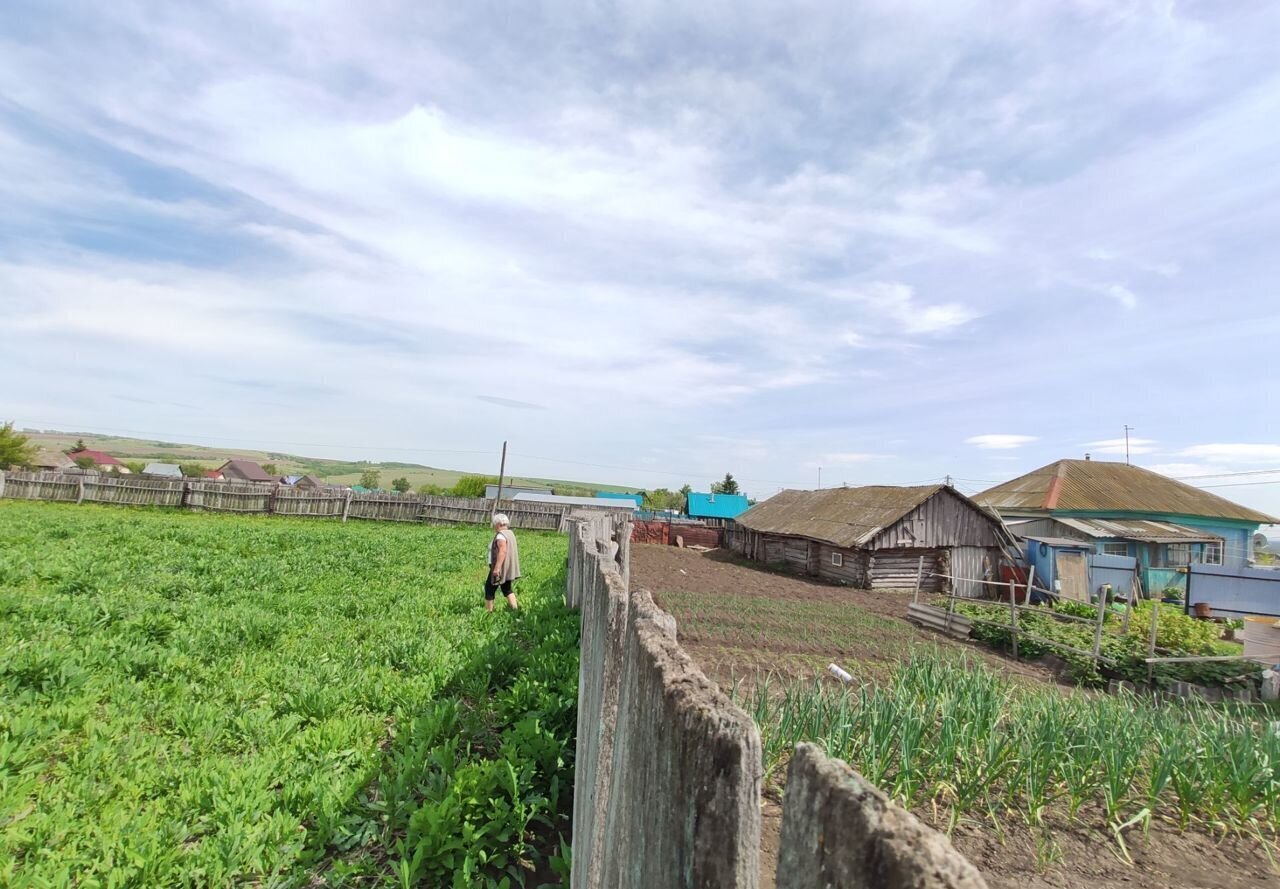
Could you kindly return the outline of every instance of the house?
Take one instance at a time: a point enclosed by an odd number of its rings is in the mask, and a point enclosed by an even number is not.
[[[87,458],[93,461],[94,466],[100,469],[127,474],[131,471],[119,460],[104,452],[88,449],[71,452],[67,455],[73,463],[82,458]]]
[[[296,480],[290,483],[294,487],[300,489],[319,490],[326,486],[322,482],[311,475],[304,475],[297,477],[290,477]]]
[[[598,499],[628,500],[634,504],[634,508],[638,509],[642,507],[644,499],[644,495],[639,493],[632,493],[601,491],[597,491],[594,496]]]
[[[746,495],[690,492],[687,496],[686,511],[690,518],[707,519],[709,524],[724,524],[744,513],[751,507]]]
[[[596,509],[625,511],[630,512],[634,510],[636,504],[631,500],[616,500],[603,498],[557,495],[541,492],[521,492],[514,495],[511,499],[516,502],[535,503],[550,505],[560,505],[570,507],[580,507]]]
[[[202,472],[202,477],[211,480],[223,480],[223,473],[219,470],[206,470]]]
[[[1185,589],[1186,566],[1195,563],[1243,568],[1251,558],[1253,537],[1260,525],[1280,522],[1277,518],[1235,503],[1210,492],[1149,470],[1124,463],[1086,460],[1060,460],[978,494],[973,499],[1001,514],[1011,531],[1022,538],[1037,537],[1065,538],[1088,542],[1098,555],[1136,557],[1144,590],[1150,593],[1172,586]]]
[[[143,470],[143,475],[172,479],[181,479],[183,476],[180,468],[177,464],[165,463],[148,463]]]
[[[930,592],[952,590],[959,596],[978,597],[986,592],[982,581],[996,579],[1000,560],[1011,539],[1000,520],[948,485],[906,487],[876,486],[783,491],[740,514],[729,534],[731,547],[748,558],[839,583],[865,588],[912,588],[922,567],[921,589]]]
[[[75,463],[66,453],[50,449],[42,448],[37,451],[33,464],[37,470],[56,471],[61,471],[75,468]]]
[[[272,483],[276,480],[270,475],[257,463],[249,460],[234,459],[228,461],[217,470],[225,480],[232,481],[259,483]]]

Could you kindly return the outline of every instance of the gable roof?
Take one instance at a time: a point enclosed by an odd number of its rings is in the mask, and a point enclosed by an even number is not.
[[[260,465],[253,461],[238,459],[231,459],[218,469],[225,476],[230,472],[241,478],[252,481],[262,481],[269,482],[275,480]]]
[[[923,486],[869,486],[825,489],[813,491],[786,490],[752,507],[736,519],[739,525],[758,532],[810,538],[846,548],[861,546],[917,508],[940,491],[946,490],[980,511],[967,497],[944,485]]]
[[[123,466],[123,463],[107,453],[95,450],[87,449],[73,452],[67,455],[73,462],[77,459],[87,457],[93,460],[95,465],[118,466]]]
[[[690,517],[731,519],[739,516],[751,508],[747,497],[742,495],[690,492],[687,496],[687,513]]]
[[[1280,520],[1233,502],[1210,492],[1146,469],[1123,463],[1092,460],[1060,460],[975,495],[975,501],[1001,511],[1016,512],[1020,510],[1043,511],[1128,512],[1230,519],[1266,524],[1276,523]]]
[[[66,453],[47,448],[40,448],[37,452],[33,462],[35,466],[56,469],[74,468],[74,462]]]
[[[165,463],[150,463],[145,466],[143,473],[149,475],[155,475],[173,478],[182,478],[182,473],[180,468],[177,464]]]

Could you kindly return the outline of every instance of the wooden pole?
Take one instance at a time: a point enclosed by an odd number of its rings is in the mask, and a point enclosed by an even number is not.
[[[502,496],[505,478],[505,464],[507,449],[507,441],[503,442],[500,466],[499,486],[498,486],[497,497],[495,501],[495,510],[499,509]]]
[[[1035,566],[1033,563],[1029,568],[1026,585],[1026,604],[1030,606],[1031,602],[1030,597],[1034,582],[1035,576]]]
[[[1153,605],[1148,648],[1148,658],[1154,658],[1155,654],[1158,623],[1158,617],[1161,603],[1159,598],[1152,598]],[[1148,663],[1148,680],[1150,683],[1153,679],[1153,667],[1150,661]]]
[[[1011,643],[1013,657],[1017,660],[1019,656],[1018,647],[1018,623],[1016,597],[1016,583],[1012,578],[1009,582]]]
[[[85,492],[84,476],[80,475],[77,480],[78,484],[77,505],[83,503]]]
[[[345,495],[341,519],[342,523],[348,520],[349,509],[352,497],[352,493],[349,489]]]
[[[1101,640],[1107,605],[1105,594],[1099,589],[1098,596],[1098,608],[1093,647],[1093,654],[1096,659],[1100,654]]]
[[[922,585],[923,569],[923,564],[924,558],[922,554],[918,560],[918,566],[914,589],[913,603],[918,603]]]
[[[1130,622],[1133,609],[1134,601],[1139,595],[1141,588],[1140,574],[1135,560],[1134,575],[1123,620],[1123,634],[1127,636],[1129,631]]]

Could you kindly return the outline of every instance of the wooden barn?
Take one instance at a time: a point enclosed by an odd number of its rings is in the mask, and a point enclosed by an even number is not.
[[[997,565],[1011,539],[1000,520],[948,485],[908,487],[869,486],[808,491],[786,490],[739,515],[728,545],[748,559],[787,568],[796,572],[862,588],[912,588],[923,556],[922,591],[935,592],[954,590],[956,595],[976,598],[985,595],[982,579],[996,579]]]

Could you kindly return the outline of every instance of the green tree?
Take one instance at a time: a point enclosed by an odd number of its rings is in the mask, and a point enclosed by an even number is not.
[[[682,511],[684,506],[685,495],[679,492],[674,492],[664,488],[659,488],[649,492],[644,492],[644,508],[651,511],[671,510]]]
[[[82,438],[78,438],[72,448],[71,448],[65,453],[73,453],[85,450],[88,447]]]
[[[0,426],[0,469],[11,467],[26,468],[32,467],[36,458],[36,448],[27,436],[20,433],[14,429],[13,422],[9,421]]]
[[[142,474],[145,469],[146,464],[142,461],[126,461],[125,465],[133,474]]]
[[[262,468],[268,475],[273,476],[279,475],[278,468],[275,463],[266,463],[262,464]]]
[[[740,493],[739,487],[737,482],[730,473],[726,473],[724,480],[711,484],[711,492],[730,495],[735,495]]]
[[[422,495],[441,496],[449,495],[452,491],[440,485],[432,483],[424,483],[418,487],[417,492]]]
[[[371,468],[363,470],[359,483],[360,486],[370,490],[377,489],[380,483],[380,473],[376,470]]]
[[[400,477],[392,480],[392,489],[401,494],[408,492],[411,488],[410,482],[404,477]]]
[[[452,492],[455,497],[481,498],[485,496],[485,487],[490,484],[497,484],[498,478],[482,475],[464,475],[455,483]]]
[[[95,463],[92,457],[86,456],[83,456],[75,458],[74,462],[76,466],[83,470],[89,470],[95,468]]]
[[[182,476],[189,478],[198,478],[203,477],[205,470],[202,465],[193,463],[184,463],[179,466]]]

